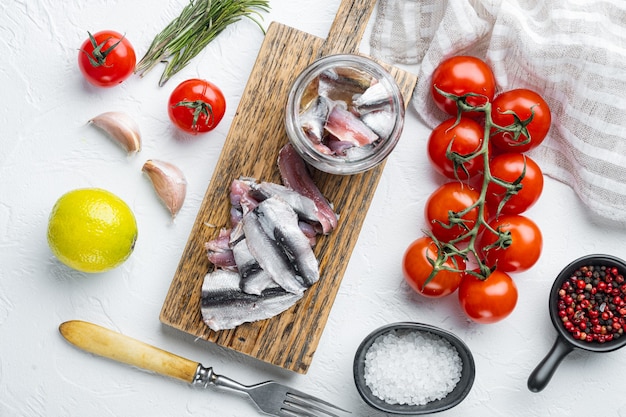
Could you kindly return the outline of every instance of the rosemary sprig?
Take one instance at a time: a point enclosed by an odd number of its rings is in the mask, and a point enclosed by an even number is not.
[[[135,71],[139,76],[143,76],[160,62],[166,62],[166,66],[159,81],[159,86],[163,86],[171,77],[187,65],[199,52],[222,32],[227,26],[238,21],[243,17],[248,17],[264,30],[256,16],[262,18],[261,13],[269,11],[269,0],[190,0],[189,4],[183,9],[180,15],[173,20],[155,37],[146,53],[136,66]]]

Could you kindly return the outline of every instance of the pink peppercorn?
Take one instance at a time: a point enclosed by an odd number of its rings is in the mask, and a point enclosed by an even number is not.
[[[581,267],[574,272],[569,279],[562,284],[558,294],[558,315],[563,323],[564,328],[576,339],[588,342],[606,343],[607,342],[622,337],[626,323],[626,287],[625,278],[616,267],[609,267],[598,265],[589,265]]]

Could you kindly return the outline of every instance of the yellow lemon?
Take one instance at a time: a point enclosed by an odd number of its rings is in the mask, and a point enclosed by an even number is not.
[[[130,256],[133,251],[137,236],[137,224],[133,213],[127,204],[117,196],[106,190],[95,188],[87,188],[73,190],[61,196],[55,204],[50,214],[47,234],[49,246],[56,257],[63,263],[72,268],[83,272],[94,273],[106,271],[119,266]]]

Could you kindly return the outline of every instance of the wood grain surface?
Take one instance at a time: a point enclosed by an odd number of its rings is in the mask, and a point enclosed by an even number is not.
[[[291,84],[300,72],[318,57],[336,53],[357,53],[361,39],[375,4],[374,0],[343,0],[326,40],[273,21],[269,27],[239,105],[217,165],[205,195],[160,314],[163,323],[195,336],[298,373],[306,373],[311,363],[353,249],[385,164],[365,173],[349,176],[338,176],[317,172],[313,173],[314,180],[322,192],[333,204],[340,217],[337,229],[328,236],[320,237],[314,250],[320,264],[320,281],[306,291],[305,296],[289,310],[271,319],[242,325],[232,330],[213,332],[202,322],[200,310],[201,287],[204,276],[213,268],[206,255],[205,243],[218,235],[220,227],[229,227],[230,221],[229,187],[233,179],[243,176],[281,183],[276,162],[279,150],[288,140],[284,127],[284,109]],[[395,78],[407,104],[417,80],[414,75],[383,64]]]
[[[189,383],[193,383],[199,363],[179,356],[125,335],[93,323],[77,320],[63,322],[58,329],[65,339],[77,347],[91,353],[146,370],[154,372]]]

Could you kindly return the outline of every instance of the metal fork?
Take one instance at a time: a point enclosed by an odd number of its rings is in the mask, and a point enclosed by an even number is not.
[[[286,417],[340,417],[349,412],[320,399],[278,383],[271,381],[249,386],[244,385],[224,376],[215,374],[211,367],[205,367],[198,363],[92,323],[75,320],[62,323],[59,327],[60,333],[72,344],[86,351],[124,363],[204,387],[212,386],[225,388],[246,394],[264,414]]]

